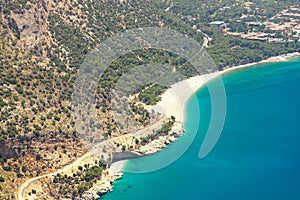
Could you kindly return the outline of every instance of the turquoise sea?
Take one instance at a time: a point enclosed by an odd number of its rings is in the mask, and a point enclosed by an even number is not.
[[[210,99],[207,87],[202,88],[190,99],[186,109],[186,117],[185,124],[186,134],[158,154],[129,161],[126,169],[134,169],[150,163],[161,162],[165,157],[169,156],[187,140],[191,137],[191,132],[197,130],[197,135],[189,149],[175,162],[171,165],[158,171],[139,174],[125,172],[123,178],[115,182],[113,192],[107,194],[100,199],[109,200],[148,200],[215,199],[229,199],[233,200],[248,199],[274,199],[300,199],[300,58],[293,58],[288,62],[263,64],[230,72],[223,76],[227,97],[227,114],[223,132],[217,144],[208,156],[203,159],[198,158],[199,150],[209,124],[211,108]],[[199,106],[200,112],[200,121],[195,116],[195,106]],[[214,85],[214,80],[210,84]]]

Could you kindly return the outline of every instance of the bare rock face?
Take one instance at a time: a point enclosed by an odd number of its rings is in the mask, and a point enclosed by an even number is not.
[[[15,150],[8,144],[4,141],[0,141],[0,157],[7,158],[12,158],[17,157],[17,154]]]
[[[20,41],[19,46],[20,44],[24,45],[24,48],[32,47],[38,43],[44,33],[47,32],[47,27],[45,23],[45,21],[47,18],[47,9],[46,4],[38,3],[36,6],[29,9],[23,9],[19,12],[12,12],[11,14],[11,18],[14,25],[13,27],[14,32],[18,32],[17,34],[19,38],[18,38]]]
[[[11,30],[16,34],[20,34],[20,32],[17,24],[15,20],[13,19],[15,18],[8,18],[8,25]]]

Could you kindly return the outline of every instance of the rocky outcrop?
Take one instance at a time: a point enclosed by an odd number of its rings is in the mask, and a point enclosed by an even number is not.
[[[171,143],[175,142],[177,138],[178,137],[184,134],[185,130],[182,128],[181,123],[176,122],[172,128],[167,135],[164,135],[160,136],[156,139],[147,144],[142,146],[138,149],[134,151],[134,152],[138,154],[145,155],[153,154],[161,150]]]
[[[6,158],[13,158],[17,157],[17,154],[15,150],[8,144],[4,141],[0,141],[0,159],[1,157]]]
[[[115,162],[122,160],[134,158],[139,157],[145,155],[153,154],[157,152],[162,150],[164,148],[169,144],[175,142],[177,137],[181,136],[184,132],[184,131],[181,127],[175,126],[174,126],[170,132],[166,135],[160,136],[156,139],[145,145],[141,146],[140,147],[140,148],[135,150],[131,152],[119,152],[113,153],[113,157],[112,161]],[[121,178],[123,174],[112,169],[109,169],[103,173],[102,178],[87,191],[85,192],[84,193],[80,199],[89,200],[95,200],[97,199],[108,192],[112,191],[112,184],[117,180]]]
[[[93,186],[92,188],[91,188],[82,195],[82,197],[80,197],[80,200],[93,200],[100,199],[98,198],[108,192],[112,191],[112,185],[115,181],[116,180],[120,179],[123,175],[121,172],[117,172],[110,169],[109,169],[103,173],[101,180],[97,181]]]
[[[153,154],[157,152],[162,150],[164,148],[169,144],[175,142],[176,140],[175,136],[171,135],[166,135],[168,136],[161,136],[157,138],[159,139],[154,140],[147,144],[143,146],[142,146],[137,150],[135,150],[136,153],[146,155]]]

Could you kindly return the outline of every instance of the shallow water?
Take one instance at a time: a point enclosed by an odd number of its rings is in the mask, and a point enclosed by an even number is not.
[[[207,157],[203,159],[198,159],[198,153],[209,124],[211,109],[210,97],[206,86],[197,92],[195,97],[191,98],[187,106],[185,128],[187,132],[176,142],[157,154],[129,161],[126,170],[139,169],[146,165],[154,164],[160,162],[178,150],[193,136],[193,132],[197,130],[197,134],[190,148],[175,162],[171,165],[158,171],[139,174],[125,172],[123,178],[115,183],[113,192],[107,194],[100,199],[109,200],[126,200],[139,199],[143,200],[164,199],[251,199],[300,199],[300,84],[300,59],[293,58],[291,62],[266,64],[256,66],[227,73],[223,77],[227,95],[227,112],[224,128],[217,144]],[[195,106],[199,106],[200,112],[200,121],[195,116]],[[210,86],[214,88],[214,81],[212,81]]]

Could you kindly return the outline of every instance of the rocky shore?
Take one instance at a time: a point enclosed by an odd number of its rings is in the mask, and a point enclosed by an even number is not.
[[[168,145],[176,141],[177,137],[181,136],[184,132],[184,130],[182,129],[180,130],[176,129],[176,133],[174,129],[172,129],[169,133],[168,135],[160,136],[156,139],[143,146],[142,146],[134,151],[135,152],[141,155],[148,155],[153,154],[160,151]]]
[[[101,180],[97,181],[93,186],[92,188],[91,188],[87,191],[83,193],[82,197],[81,197],[77,200],[95,200],[99,199],[102,195],[108,192],[112,191],[112,185],[115,181],[119,179],[123,176],[122,172],[118,172],[111,169],[107,169],[103,174]]]
[[[156,139],[152,141],[145,145],[139,147],[131,152],[122,152],[115,154],[115,158],[112,158],[113,162],[117,162],[123,161],[137,157],[153,154],[160,151],[168,145],[176,141],[177,137],[179,137],[184,134],[184,130],[179,123],[176,123],[167,135],[160,136]],[[84,193],[80,199],[89,200],[94,200],[98,199],[103,195],[113,190],[112,186],[115,181],[123,177],[123,173],[121,172],[122,168],[122,164],[116,168],[113,163],[112,164],[109,169],[105,170],[102,176],[101,180],[97,181],[89,190]]]
[[[115,161],[119,161],[133,158],[139,156],[153,154],[164,149],[167,145],[176,141],[177,137],[181,136],[184,132],[182,125],[184,118],[184,114],[182,110],[188,98],[206,82],[224,73],[253,65],[254,63],[250,64],[227,68],[220,72],[190,78],[182,82],[177,83],[171,88],[166,91],[162,96],[162,100],[158,103],[158,107],[148,108],[150,112],[156,108],[164,109],[163,117],[171,116],[175,117],[176,121],[169,133],[164,135],[159,135],[155,140],[149,140],[147,144],[141,143],[142,139],[154,133],[166,122],[164,118],[159,120],[153,125],[143,128],[142,131],[138,131],[109,139],[109,140],[101,142],[93,149],[85,154],[69,165],[54,172],[29,179],[21,185],[18,196],[21,197],[26,196],[26,200],[28,195],[23,195],[29,193],[32,189],[37,190],[37,194],[49,194],[49,187],[41,188],[36,187],[42,185],[39,181],[49,178],[48,183],[52,184],[53,176],[58,173],[69,176],[78,170],[78,166],[84,166],[84,164],[93,163],[100,158],[109,162],[109,166],[113,166]],[[94,184],[94,186],[84,193],[79,199],[99,199],[99,197],[113,189],[112,184],[123,176],[121,172],[122,167],[112,168],[103,170],[101,179]],[[260,62],[258,63],[281,61],[279,62],[286,61],[291,57],[300,56],[299,52],[272,58]],[[177,99],[171,91],[178,91],[178,87],[182,91],[180,96]],[[191,90],[183,90],[180,84],[187,86]],[[112,152],[120,152],[117,157],[113,158]],[[71,199],[71,196],[66,196],[67,199]],[[34,195],[27,199],[33,199]]]

